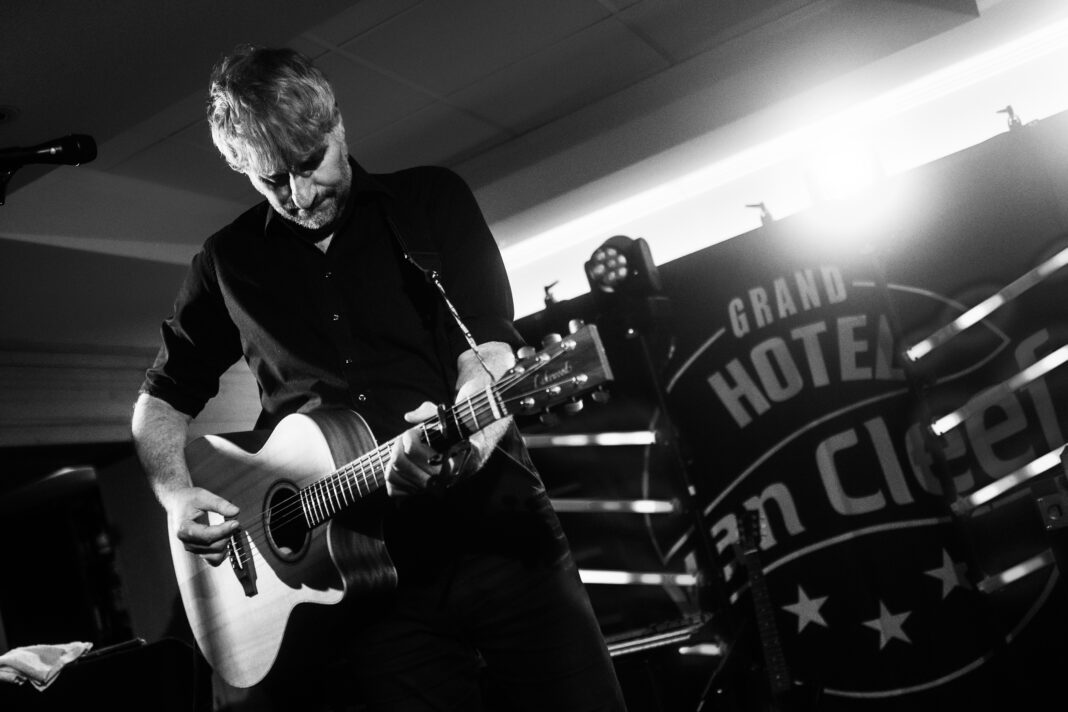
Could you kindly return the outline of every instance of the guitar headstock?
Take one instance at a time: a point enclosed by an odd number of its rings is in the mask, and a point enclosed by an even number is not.
[[[596,325],[583,326],[567,336],[551,335],[544,340],[542,350],[532,353],[520,349],[518,363],[498,381],[497,391],[502,403],[509,414],[518,415],[534,414],[559,404],[571,404],[580,396],[612,380],[613,376]]]
[[[763,532],[764,523],[760,511],[745,509],[738,518],[738,546],[742,554],[759,553]]]

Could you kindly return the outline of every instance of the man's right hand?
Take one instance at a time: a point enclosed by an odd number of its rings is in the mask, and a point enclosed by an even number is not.
[[[225,561],[227,540],[241,526],[234,518],[239,512],[238,507],[221,497],[203,488],[191,486],[173,490],[168,493],[163,504],[167,512],[171,529],[189,552],[202,557],[214,567]],[[214,525],[208,524],[208,513],[217,513],[228,520]]]

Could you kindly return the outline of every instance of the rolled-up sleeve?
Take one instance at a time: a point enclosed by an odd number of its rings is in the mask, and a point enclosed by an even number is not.
[[[514,310],[511,288],[500,251],[471,190],[460,176],[448,169],[437,169],[431,173],[434,185],[428,187],[432,205],[430,218],[433,232],[439,243],[442,261],[442,284],[476,343],[499,341],[518,347],[524,342],[513,324]],[[455,357],[470,347],[458,325],[450,318],[445,329],[451,351]]]
[[[196,255],[176,297],[173,312],[161,325],[162,344],[153,364],[147,371],[139,392],[162,399],[181,412],[195,417],[219,391],[219,378],[242,354],[240,335],[227,310],[219,288],[209,241],[204,249]]]

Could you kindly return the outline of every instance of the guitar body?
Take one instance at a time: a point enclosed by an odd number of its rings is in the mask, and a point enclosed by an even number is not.
[[[173,531],[169,531],[173,563],[187,617],[202,653],[217,673],[234,687],[248,687],[261,681],[274,666],[293,610],[302,604],[333,605],[352,595],[366,595],[394,588],[397,576],[381,536],[381,523],[370,506],[363,507],[360,532],[333,521],[308,529],[295,493],[336,470],[339,465],[376,446],[364,419],[352,412],[339,410],[287,416],[267,437],[262,433],[203,437],[189,444],[185,454],[195,484],[218,494],[238,506],[241,529],[232,540],[230,560],[214,567],[184,549]]]
[[[328,612],[344,599],[359,599],[359,606],[345,607],[347,616],[374,614],[377,596],[395,589],[398,577],[383,540],[381,515],[386,509],[386,471],[395,440],[377,445],[364,419],[347,409],[288,415],[271,431],[204,437],[189,443],[185,453],[193,483],[237,505],[240,528],[228,539],[228,561],[214,567],[186,551],[168,522],[172,559],[183,604],[197,643],[212,668],[230,685],[244,689],[263,681],[274,668],[323,659],[305,652],[305,641],[318,646],[340,628]],[[558,403],[565,403],[613,378],[595,326],[590,324],[534,353],[523,357],[499,381],[420,424],[422,442],[440,454],[494,422],[512,415],[533,414]]]

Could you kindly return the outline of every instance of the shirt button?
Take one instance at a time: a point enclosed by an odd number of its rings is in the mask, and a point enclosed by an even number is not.
[[[367,400],[367,396],[365,394],[361,393],[357,395],[357,400],[360,402],[364,402]]]
[[[332,314],[331,319],[332,317],[332,321],[339,321],[339,314],[335,313],[336,314]]]
[[[328,271],[324,273],[324,278],[329,279],[332,277],[332,272],[330,271]]]
[[[348,358],[344,359],[344,364],[347,365],[352,365],[353,361],[353,359],[351,358]]]

